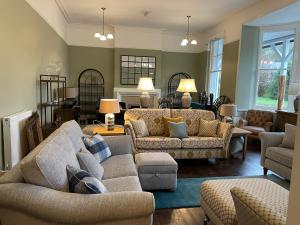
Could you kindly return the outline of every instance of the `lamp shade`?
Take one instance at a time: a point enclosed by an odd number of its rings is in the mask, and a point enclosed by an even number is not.
[[[153,81],[152,83],[152,78],[150,77],[142,77],[139,79],[139,83],[137,89],[143,91],[149,91],[154,90]]]
[[[120,111],[119,103],[118,99],[101,99],[100,104],[99,111],[102,113],[119,113]]]
[[[69,87],[67,88],[66,89],[66,98],[76,98],[78,95],[78,89],[73,87]]]
[[[220,115],[225,117],[226,116],[232,117],[237,116],[237,106],[233,104],[225,104],[221,105],[220,111]]]
[[[178,92],[197,92],[196,86],[195,83],[195,79],[181,79],[179,85],[177,89]]]
[[[289,85],[288,94],[289,95],[299,95],[300,93],[300,83],[298,83],[294,82],[296,83],[292,83]]]

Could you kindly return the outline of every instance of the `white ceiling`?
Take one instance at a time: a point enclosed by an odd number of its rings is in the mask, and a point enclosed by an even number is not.
[[[188,15],[192,16],[191,21],[191,25],[192,31],[197,32],[202,31],[221,22],[226,18],[239,11],[261,0],[56,0],[68,23],[98,24],[100,21],[99,13],[101,7],[106,7],[106,23],[112,25],[118,25],[144,27],[183,31],[186,29],[186,16]],[[148,16],[144,16],[145,11],[150,12]]]

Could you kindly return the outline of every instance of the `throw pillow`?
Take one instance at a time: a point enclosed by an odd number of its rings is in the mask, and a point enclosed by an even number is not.
[[[179,123],[172,122],[168,122],[168,126],[170,134],[170,137],[173,138],[178,138],[183,139],[181,138],[186,138],[188,137],[187,130],[187,126],[185,122],[177,122]]]
[[[209,137],[217,137],[217,131],[219,123],[219,121],[217,120],[208,121],[206,120],[200,119],[199,126],[199,131],[198,136]]]
[[[135,134],[137,138],[145,137],[149,136],[149,132],[146,124],[144,120],[143,119],[140,119],[136,120],[132,120],[130,121],[133,127]]]
[[[88,194],[96,194],[107,193],[108,191],[101,181],[96,178],[92,176],[87,172],[78,168],[69,165],[66,167],[69,184],[69,191],[73,193]]]
[[[84,143],[86,147],[94,156],[98,161],[100,163],[106,159],[111,156],[111,152],[108,145],[107,144],[101,135],[97,134],[98,135],[90,136],[86,136],[82,137]]]
[[[92,175],[93,176],[100,180],[102,179],[104,173],[104,169],[103,167],[97,160],[87,149],[83,148],[77,153],[77,157],[80,165],[80,168],[86,171]]]
[[[296,130],[296,126],[286,123],[285,126],[285,134],[283,138],[282,144],[279,146],[287,148],[294,149],[295,140]]]
[[[169,137],[170,135],[169,129],[168,122],[173,122],[177,123],[179,122],[183,122],[183,118],[182,117],[178,117],[174,118],[166,117],[163,116],[164,133],[164,136]]]

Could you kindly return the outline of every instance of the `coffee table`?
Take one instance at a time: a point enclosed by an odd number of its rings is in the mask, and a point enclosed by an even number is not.
[[[243,150],[243,161],[246,157],[247,151],[247,146],[248,134],[249,136],[252,132],[246,130],[241,128],[235,127],[234,127],[232,131],[232,137],[230,142],[236,141],[236,138],[242,137],[244,138],[242,152]]]

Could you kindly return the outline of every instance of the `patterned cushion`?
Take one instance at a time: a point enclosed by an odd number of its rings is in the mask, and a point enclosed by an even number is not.
[[[149,136],[148,128],[147,127],[144,120],[142,119],[138,119],[140,120],[132,120],[130,121],[133,127],[136,137],[145,137]]]
[[[106,159],[111,156],[111,152],[109,148],[109,147],[105,141],[102,136],[97,134],[98,135],[90,136],[92,137],[86,136],[82,137],[84,143],[86,147],[94,156],[98,161],[100,163]]]
[[[100,163],[98,161],[87,149],[83,148],[77,153],[77,157],[80,165],[80,168],[86,171],[92,175],[93,176],[100,180],[102,179],[104,171],[104,169]]]
[[[173,117],[182,117],[183,119],[183,121],[185,121],[188,127],[187,131],[189,136],[195,136],[198,134],[199,130],[199,118],[210,121],[215,119],[215,116],[213,112],[205,110],[184,109],[173,109],[172,112]]]
[[[169,120],[168,125],[171,139],[172,138],[180,138],[178,139],[186,138],[188,137],[187,132],[187,126],[185,122],[177,122],[179,123],[171,122]]]
[[[201,119],[200,118],[199,127],[199,131],[198,136],[207,137],[217,137],[217,131],[219,122],[218,120],[208,121]]]
[[[282,144],[279,146],[287,148],[294,149],[295,140],[296,130],[296,126],[286,123],[285,126],[285,134],[283,138]]]
[[[137,148],[144,149],[180,149],[181,147],[181,140],[177,138],[172,138],[161,136],[148,136],[150,137],[141,138],[137,138],[136,140],[136,144]]]
[[[212,148],[220,148],[224,147],[224,140],[223,138],[211,137],[202,137],[195,136],[191,137],[182,139],[182,148],[187,149],[196,149],[203,148],[207,149]]]
[[[175,123],[182,122],[183,120],[183,118],[181,117],[172,118],[163,116],[162,119],[163,119],[164,131],[164,136],[169,137],[170,135],[168,123],[169,121],[172,122],[177,122]]]
[[[109,192],[107,190],[100,180],[92,176],[87,172],[78,168],[68,165],[67,165],[66,169],[69,182],[69,191],[73,193],[88,194],[98,194],[105,193]]]
[[[268,122],[273,122],[273,113],[269,111],[253,110],[249,110],[247,113],[246,120],[248,121],[248,125],[251,126],[265,127],[263,126]]]
[[[164,128],[163,124],[162,119],[163,116],[168,117],[170,117],[170,109],[131,109],[126,111],[124,117],[125,121],[136,120],[142,118],[145,122],[147,126],[149,133],[150,136],[162,136],[164,133]]]
[[[238,187],[243,189],[249,193],[255,195],[257,198],[271,206],[277,212],[283,215],[287,215],[287,209],[289,192],[280,186],[269,180],[260,178],[247,178],[245,179],[236,179],[214,180],[207,181],[202,183],[200,190],[202,199],[205,203],[224,224],[237,224],[236,214],[233,200],[230,193],[230,190],[235,187]]]

